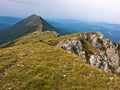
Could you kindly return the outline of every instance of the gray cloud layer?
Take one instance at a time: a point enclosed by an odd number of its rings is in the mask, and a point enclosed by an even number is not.
[[[80,19],[93,20],[109,22],[120,23],[120,0],[0,0],[0,15],[14,16],[19,17],[25,17],[31,14],[35,13],[42,16],[52,18],[71,18]]]

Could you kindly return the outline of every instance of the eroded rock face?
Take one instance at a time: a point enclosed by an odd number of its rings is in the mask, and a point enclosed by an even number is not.
[[[88,62],[93,66],[95,66],[102,69],[107,72],[115,72],[120,74],[120,60],[119,51],[117,50],[118,46],[118,44],[113,43],[111,40],[107,39],[105,39],[102,33],[98,32],[94,32],[92,33],[80,33],[79,37],[80,38],[77,38],[70,39],[68,40],[60,41],[58,44],[59,47],[61,47],[66,50],[76,54],[82,57],[86,60],[86,58]],[[86,41],[90,44],[100,52],[96,54],[90,54],[90,56],[87,56],[85,51],[84,51],[85,49],[83,45],[83,44],[80,39],[81,37],[81,39]]]
[[[82,56],[86,61],[85,51],[83,51],[83,47],[81,41],[75,38],[68,40],[64,41],[66,40],[59,42],[57,46],[58,46],[66,50],[76,54],[79,56]]]
[[[98,49],[99,50],[99,54],[97,55],[98,56],[94,55],[94,60],[92,55],[92,58],[91,56],[89,60],[91,64],[92,65],[93,65],[92,62],[96,61],[96,67],[98,67],[98,62],[100,63],[99,67],[104,69],[106,71],[111,71],[109,70],[110,68],[108,67],[112,67],[114,70],[115,72],[117,69],[117,74],[118,72],[117,68],[118,70],[120,63],[120,58],[118,50],[117,51],[118,45],[112,42],[111,40],[107,39],[104,38],[102,33],[98,32],[95,33],[84,33],[84,35],[81,35],[80,33],[80,37],[92,43],[93,47]],[[105,67],[109,68],[106,70]],[[85,37],[82,37],[83,36]],[[85,38],[86,37],[88,38]],[[107,64],[104,64],[105,63]]]
[[[109,64],[106,56],[95,55],[91,55],[89,61],[92,66],[95,66],[102,69],[106,72],[111,72],[110,67],[109,69]]]
[[[94,47],[102,47],[98,45],[101,45],[98,43],[102,41],[99,41],[104,38],[102,33],[98,32],[93,32],[95,33],[81,33],[79,36],[84,39],[91,42]]]

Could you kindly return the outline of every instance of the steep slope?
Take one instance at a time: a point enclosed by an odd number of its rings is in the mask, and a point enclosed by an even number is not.
[[[58,33],[57,33],[53,31],[48,31],[42,32],[36,31],[34,32],[29,34],[25,36],[12,41],[10,41],[4,44],[0,45],[0,48],[4,48],[13,46],[26,44],[29,43],[33,43],[42,42],[46,42],[46,40],[50,40],[58,37],[59,36]]]
[[[118,47],[119,49],[119,44],[115,43],[114,43],[110,40],[103,37],[103,34],[102,34],[98,32],[91,32],[87,33],[80,33],[79,32],[78,37],[69,39],[67,40],[63,40],[58,43],[58,46],[66,50],[76,54],[79,56],[83,57],[85,60],[86,61],[92,65],[102,69],[107,72],[114,72],[120,74],[120,58],[119,51]]]
[[[100,69],[93,67],[88,64],[86,64],[82,58],[73,53],[71,53],[53,45],[56,45],[59,41],[63,40],[67,40],[71,38],[76,38],[80,34],[76,34],[59,37],[56,37],[55,32],[50,32],[46,31],[48,32],[39,32],[39,36],[37,31],[28,35],[23,37],[22,37],[14,42],[13,46],[11,47],[0,49],[0,89],[3,90],[119,90],[120,88],[119,83],[120,85],[120,80],[119,76],[116,75],[111,73],[106,73]],[[48,38],[50,34],[52,38]]]
[[[0,44],[7,42],[11,40],[13,40],[25,35],[38,30],[41,32],[42,31],[51,30],[49,31],[53,30],[51,31],[55,30],[56,32],[56,29],[52,26],[39,16],[35,15],[32,15],[27,18],[19,22],[10,28],[3,31],[0,31]]]

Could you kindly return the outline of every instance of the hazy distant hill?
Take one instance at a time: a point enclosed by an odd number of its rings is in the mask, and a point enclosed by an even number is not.
[[[30,16],[14,25],[11,27],[5,30],[0,31],[0,43],[4,43],[14,39],[16,39],[20,37],[35,31],[39,30],[40,32],[43,31],[50,30],[54,31],[52,30],[56,31],[56,29],[52,26],[39,16],[35,15],[32,15]]]
[[[99,23],[96,23],[90,22],[78,20],[66,19],[47,19],[48,22],[52,25],[57,28],[57,32],[61,35],[73,33],[80,32],[96,31],[102,32],[106,38],[108,38],[116,42],[120,42],[119,37],[120,39],[120,25],[118,24],[101,23],[97,22]],[[22,19],[18,18],[10,17],[0,17],[0,30],[5,29],[9,27],[10,27]]]
[[[2,30],[8,28],[13,25],[17,23],[17,22],[21,20],[21,18],[11,17],[0,16],[0,30]]]
[[[117,42],[120,42],[119,37],[120,39],[120,25],[118,24],[112,24],[104,23],[100,23],[86,22],[77,20],[63,19],[56,19],[50,20],[49,18],[48,22],[58,29],[60,29],[66,34],[80,32],[85,32],[94,31],[98,31],[103,33],[105,37]]]

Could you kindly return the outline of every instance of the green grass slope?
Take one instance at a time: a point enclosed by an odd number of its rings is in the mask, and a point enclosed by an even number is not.
[[[47,40],[48,41],[58,37],[58,34],[56,32],[52,31],[46,31],[44,32],[36,31],[34,32],[29,34],[23,37],[19,38],[15,40],[10,41],[1,45],[0,44],[0,48],[3,48],[13,46],[25,44],[32,43],[42,42]]]
[[[119,83],[120,85],[120,77],[115,74],[110,73],[106,73],[100,69],[96,68],[85,63],[83,59],[72,53],[66,51],[58,47],[53,45],[54,44],[60,40],[76,37],[77,36],[76,34],[64,36],[62,37],[56,37],[55,33],[53,32],[46,32],[42,33],[36,33],[38,34],[32,33],[28,35],[15,41],[12,47],[5,48],[1,48],[0,51],[0,90],[119,90],[120,88]]]

